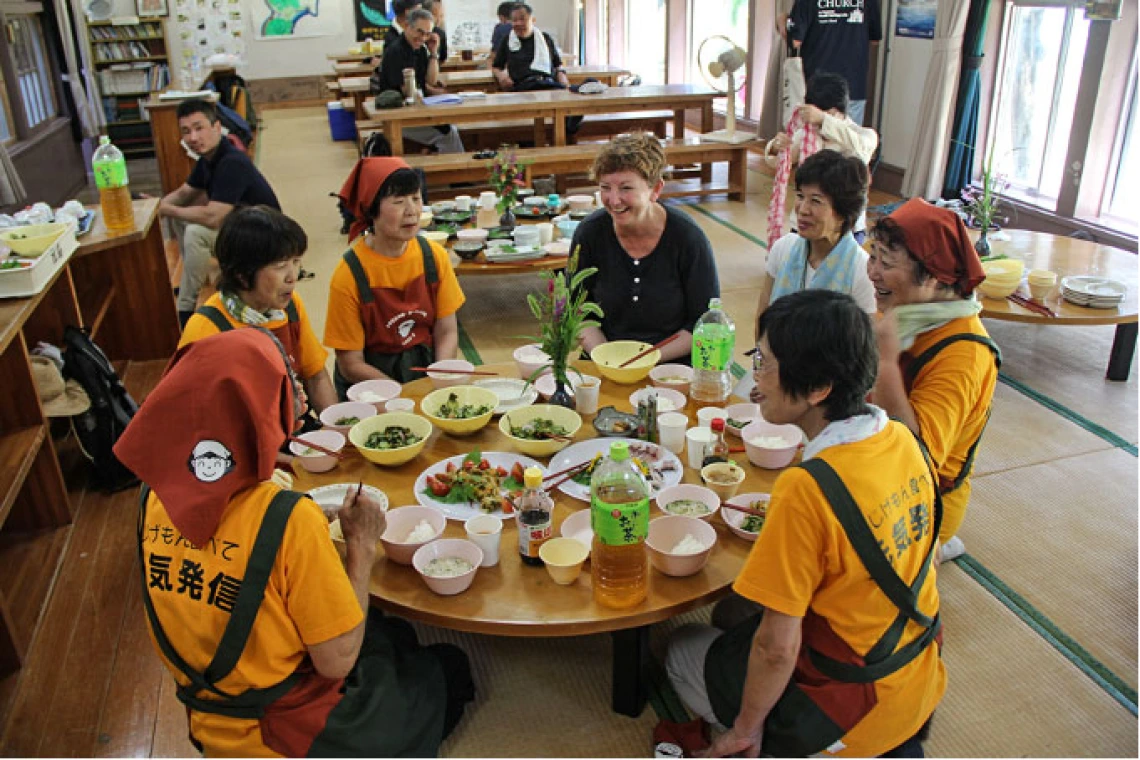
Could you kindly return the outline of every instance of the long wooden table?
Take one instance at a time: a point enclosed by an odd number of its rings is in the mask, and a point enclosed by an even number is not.
[[[458,596],[444,597],[431,593],[413,568],[389,562],[381,550],[372,571],[371,602],[387,611],[433,625],[480,634],[526,637],[573,636],[602,633],[613,634],[613,710],[629,716],[639,715],[646,702],[649,626],[726,596],[752,545],[731,533],[718,515],[711,520],[718,539],[705,569],[687,578],[668,577],[651,568],[649,595],[645,602],[629,610],[614,610],[594,604],[588,565],[576,582],[568,586],[555,585],[543,568],[524,565],[518,556],[515,524],[505,521],[498,566],[479,569],[470,589]],[[484,451],[512,451],[495,421],[473,436],[458,438],[434,430],[423,453],[407,465],[384,469],[369,463],[352,450],[332,472],[320,475],[299,473],[296,480],[298,491],[333,483],[363,481],[384,491],[393,507],[417,503],[412,487],[421,470],[442,459],[477,449]],[[770,492],[778,472],[752,467],[741,454],[737,457],[747,473],[739,492]],[[600,404],[631,412],[628,397],[635,388],[602,380]],[[587,504],[555,491],[554,534],[569,515],[587,508]],[[419,400],[432,389],[429,381],[422,380],[404,385],[403,396]],[[513,363],[482,367],[510,377],[519,376]],[[576,435],[576,441],[595,437],[590,415]],[[450,520],[444,536],[463,537],[463,524]],[[699,474],[685,466],[683,482],[700,483]],[[577,362],[582,371],[593,374],[590,362]],[[686,411],[695,425],[695,411],[692,402]]]
[[[443,72],[440,79],[452,91],[476,90],[490,93],[499,91],[498,83],[490,69],[484,70]],[[618,66],[602,65],[565,66],[565,72],[571,85],[580,84],[591,77],[611,87],[617,85],[619,78],[630,74],[629,70]]]
[[[1111,381],[1127,381],[1136,345],[1138,327],[1137,270],[1138,262],[1136,254],[1094,242],[1024,230],[1006,230],[1009,240],[991,241],[991,250],[1024,260],[1026,271],[1033,269],[1051,270],[1058,274],[1057,287],[1044,303],[1058,316],[1047,317],[1005,299],[999,300],[982,297],[982,317],[1008,321],[1054,326],[1067,325],[1087,326],[1116,325],[1116,331],[1105,376]],[[1082,307],[1064,300],[1061,294],[1061,281],[1065,276],[1090,275],[1114,279],[1126,284],[1127,292],[1122,303],[1116,309],[1098,309]],[[1020,291],[1027,299],[1030,293],[1023,286]]]
[[[670,110],[674,112],[674,135],[683,135],[685,110],[698,109],[701,113],[701,132],[710,132],[713,124],[712,103],[717,93],[707,88],[685,84],[628,87],[613,87],[597,95],[582,95],[564,90],[489,94],[484,98],[470,99],[458,104],[424,105],[390,109],[376,109],[372,102],[364,102],[364,113],[383,130],[391,145],[394,155],[404,155],[403,129],[407,127],[468,123],[512,119],[531,119],[535,125],[535,145],[546,143],[546,121],[551,120],[554,146],[566,146],[565,117],[570,116],[656,110]]]

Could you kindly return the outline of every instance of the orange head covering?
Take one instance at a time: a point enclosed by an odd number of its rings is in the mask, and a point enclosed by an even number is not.
[[[403,159],[396,157],[370,157],[359,159],[346,180],[339,194],[340,199],[355,219],[350,229],[350,239],[354,239],[368,229],[372,205],[382,185],[392,173],[403,168],[411,168]]]
[[[902,230],[906,248],[939,282],[950,285],[957,284],[964,296],[970,295],[974,289],[986,276],[965,225],[959,216],[951,210],[934,206],[919,198],[912,198],[888,216]]]
[[[293,389],[284,354],[267,332],[257,329],[240,329],[217,334],[184,346],[175,354],[161,381],[147,398],[113,449],[118,458],[158,495],[176,528],[196,546],[203,546],[214,533],[234,493],[272,477],[277,452],[294,423]]]

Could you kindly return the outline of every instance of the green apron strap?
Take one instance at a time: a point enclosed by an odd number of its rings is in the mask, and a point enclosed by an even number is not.
[[[370,283],[355,250],[350,249],[343,254],[343,259],[348,266],[356,284],[360,299],[362,305],[374,301],[374,296],[372,292]]]
[[[417,240],[422,254],[425,277],[425,282],[429,287],[439,282],[439,275],[435,260],[428,241],[422,236],[417,235]]]
[[[295,302],[291,297],[290,300],[285,310],[288,323],[296,323],[300,321],[299,313],[296,307]]]
[[[219,309],[213,306],[205,305],[197,309],[196,313],[205,317],[216,326],[219,332],[227,332],[233,329],[233,325],[225,317]]]

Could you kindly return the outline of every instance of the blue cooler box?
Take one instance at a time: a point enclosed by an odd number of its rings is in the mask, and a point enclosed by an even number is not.
[[[342,103],[337,101],[327,103],[328,117],[332,140],[337,141],[352,141],[356,139],[355,117],[351,111],[345,110]]]

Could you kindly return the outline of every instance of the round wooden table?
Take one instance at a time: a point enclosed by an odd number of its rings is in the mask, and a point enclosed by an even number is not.
[[[731,533],[717,514],[711,521],[719,537],[704,570],[688,578],[668,577],[651,568],[648,600],[629,610],[614,610],[594,604],[588,562],[576,583],[559,587],[542,568],[523,564],[517,550],[517,529],[514,521],[504,521],[499,565],[478,570],[471,588],[458,596],[440,597],[429,590],[413,568],[388,561],[381,547],[372,573],[371,596],[374,604],[394,614],[445,628],[485,634],[534,637],[584,635],[605,632],[614,633],[614,711],[637,716],[645,705],[647,690],[644,667],[648,660],[648,626],[726,596],[752,545]],[[404,466],[384,469],[367,462],[352,448],[335,470],[320,475],[298,472],[296,480],[297,491],[333,483],[362,481],[385,491],[393,508],[417,503],[412,486],[421,471],[440,460],[478,448],[482,451],[514,451],[494,421],[472,437],[453,437],[436,429],[422,454]],[[753,467],[742,452],[735,457],[747,473],[739,492],[770,492],[778,472]],[[631,412],[628,396],[648,381],[624,387],[603,379],[599,404]],[[565,518],[589,506],[555,490],[554,535]],[[432,388],[427,379],[405,384],[403,396],[419,400]],[[512,363],[479,367],[511,378],[519,375]],[[444,536],[465,537],[462,523],[450,519]],[[597,436],[587,415],[575,441]],[[683,482],[700,484],[699,473],[685,466]],[[583,372],[593,375],[590,362],[576,362]],[[686,411],[695,425],[695,406],[691,401]],[[734,446],[743,446],[738,438],[730,438]]]
[[[991,251],[1024,260],[1026,270],[1041,269],[1057,272],[1058,277],[1057,288],[1043,303],[1057,315],[1045,316],[1006,299],[1000,300],[982,297],[982,317],[1017,322],[1050,325],[1078,325],[1083,326],[1116,325],[1116,335],[1110,355],[1107,376],[1110,380],[1127,381],[1137,336],[1138,307],[1137,290],[1137,254],[1089,241],[1024,230],[1004,230],[1010,240],[991,240]],[[1062,299],[1060,282],[1065,276],[1090,275],[1118,280],[1126,285],[1127,291],[1123,302],[1115,309],[1096,309],[1079,306]],[[1029,292],[1024,287],[1019,292],[1028,299]]]

